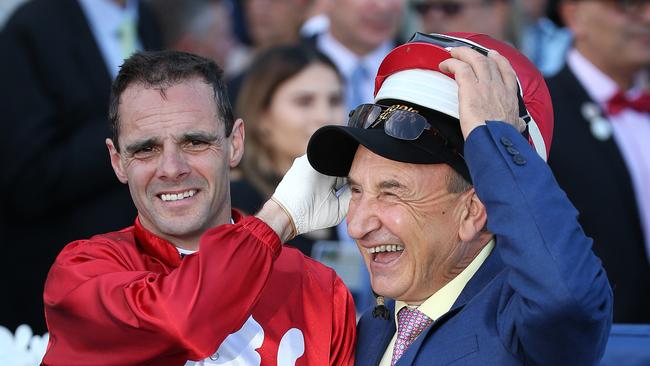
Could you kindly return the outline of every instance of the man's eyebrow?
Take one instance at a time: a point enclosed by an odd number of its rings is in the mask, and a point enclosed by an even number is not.
[[[394,179],[390,179],[382,181],[377,185],[381,189],[404,189],[405,187],[398,181]]]
[[[401,190],[406,189],[406,187],[398,181],[394,179],[389,179],[382,181],[377,185],[379,189],[397,189]],[[352,177],[348,176],[347,178],[349,186],[350,185],[359,185],[359,183],[355,181]]]
[[[188,132],[184,134],[182,139],[185,141],[189,141],[196,140],[206,142],[212,142],[216,143],[220,142],[223,138],[220,134],[216,133],[210,133],[202,131],[197,131],[193,132]]]
[[[125,151],[129,154],[132,154],[142,149],[147,147],[156,146],[159,142],[157,138],[153,137],[152,138],[136,141],[130,144],[125,147]]]

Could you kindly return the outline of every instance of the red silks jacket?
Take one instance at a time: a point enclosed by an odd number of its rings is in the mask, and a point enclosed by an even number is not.
[[[283,248],[277,236],[265,223],[254,217],[243,218],[233,210],[234,224],[223,225],[210,229],[202,236],[199,251],[182,259],[174,246],[143,228],[137,219],[133,227],[71,243],[59,254],[49,273],[44,292],[45,311],[51,338],[42,364],[55,366],[96,365],[183,365],[189,360],[199,361],[208,358],[221,365],[352,365],[354,360],[355,312],[351,295],[334,271],[288,247]]]

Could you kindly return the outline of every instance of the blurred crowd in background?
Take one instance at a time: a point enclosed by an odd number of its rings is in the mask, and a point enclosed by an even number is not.
[[[136,215],[127,187],[119,183],[111,169],[104,141],[109,135],[107,115],[110,84],[125,57],[142,50],[174,49],[212,58],[223,68],[235,114],[246,122],[245,154],[231,185],[232,206],[252,215],[270,195],[296,156],[304,155],[309,137],[320,125],[345,123],[349,111],[361,104],[373,102],[374,77],[383,57],[415,32],[478,32],[506,41],[523,51],[547,78],[556,113],[554,139],[549,160],[559,182],[580,213],[580,221],[603,262],[615,295],[615,322],[650,323],[650,143],[648,76],[650,61],[650,6],[647,0],[175,0],[4,0],[0,5],[0,94],[2,131],[0,144],[3,160],[0,237],[5,260],[0,269],[0,324],[12,330],[26,322],[39,334],[46,331],[42,300],[43,282],[56,255],[68,242],[132,225]],[[335,268],[352,290],[359,311],[373,304],[366,271],[342,222],[338,227],[297,237],[289,244]],[[612,106],[610,98],[614,94],[631,103]]]

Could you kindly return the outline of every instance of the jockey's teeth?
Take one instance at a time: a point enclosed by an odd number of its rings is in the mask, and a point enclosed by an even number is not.
[[[188,197],[192,197],[196,192],[196,190],[189,190],[184,192],[176,194],[163,194],[160,196],[162,200],[166,202],[169,201],[174,201],[183,199]]]

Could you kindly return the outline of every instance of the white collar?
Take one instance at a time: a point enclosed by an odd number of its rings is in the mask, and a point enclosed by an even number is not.
[[[358,56],[347,48],[332,36],[331,32],[328,31],[317,38],[318,48],[326,52],[331,59],[335,62],[340,72],[346,76],[350,75],[359,63],[362,63],[368,71],[374,73],[379,67],[385,56],[393,49],[394,45],[393,41],[386,41],[369,53],[361,57]]]

